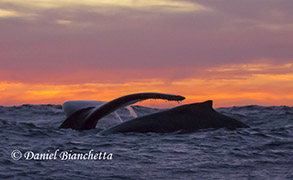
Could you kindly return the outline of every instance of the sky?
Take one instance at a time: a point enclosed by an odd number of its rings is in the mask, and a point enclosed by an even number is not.
[[[7,106],[26,104],[60,104],[68,100],[102,100],[107,101],[126,94],[141,92],[157,92],[177,94],[186,96],[185,104],[213,99],[215,107],[249,105],[254,104],[267,106],[276,105],[282,105],[293,106],[293,1],[288,0],[145,0],[21,0],[0,0],[0,105]],[[153,102],[149,105],[159,104],[165,107],[168,103],[163,101]]]

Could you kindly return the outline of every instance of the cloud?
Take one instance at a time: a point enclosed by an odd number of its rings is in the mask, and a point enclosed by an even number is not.
[[[157,91],[156,88],[164,85],[164,82],[154,79],[150,79],[148,80],[142,80],[134,82],[118,83],[92,83],[70,84],[54,84],[34,83],[30,83],[10,82],[0,81],[0,93],[1,91],[0,102],[1,105],[8,105],[23,104],[29,102],[34,104],[51,103],[58,103],[60,104],[68,100],[82,100],[86,99],[91,100],[104,100],[108,101],[116,97],[117,97],[134,92],[142,92],[147,89],[150,91]]]
[[[293,14],[291,1],[267,1],[263,3],[256,3],[252,0],[242,1],[229,0],[225,1],[187,0],[183,1],[175,0],[140,0],[136,1],[124,0],[119,1],[93,0],[76,1],[58,0],[1,0],[0,5],[0,81],[26,84],[22,88],[27,90],[28,84],[40,85],[27,91],[43,94],[50,96],[45,88],[39,91],[39,86],[46,84],[63,85],[78,84],[85,88],[87,83],[118,84],[150,79],[162,81],[166,87],[159,85],[145,90],[173,91],[177,90],[192,97],[202,97],[195,100],[208,98],[208,94],[215,94],[215,98],[222,101],[234,92],[242,92],[235,96],[236,103],[236,96],[242,96],[252,98],[254,102],[273,102],[270,100],[256,101],[253,97],[263,93],[267,96],[275,97],[277,93],[259,91],[255,88],[274,88],[268,84],[260,87],[257,82],[266,81],[289,89],[288,81],[282,84],[284,78],[291,78],[290,72],[292,68],[293,45],[292,22]],[[46,86],[53,95],[59,97],[60,91],[70,93],[62,88],[56,90],[52,87]],[[247,89],[237,82],[249,85],[251,89]],[[245,91],[254,90],[249,96]],[[280,81],[273,81],[273,76],[277,77]],[[235,87],[228,85],[234,83],[239,86]],[[141,86],[136,90],[143,90],[144,85]],[[288,98],[282,95],[286,100],[280,102],[287,102]],[[111,97],[119,94],[115,91]],[[271,78],[265,80],[266,75]]]
[[[274,63],[273,61],[266,60],[267,61],[269,62],[265,63],[265,62],[260,63],[242,64],[238,64],[226,65],[218,67],[212,67],[206,70],[208,72],[216,76],[220,76],[221,77],[225,76],[229,77],[234,76],[238,77],[240,76],[244,76],[256,74],[264,74],[262,75],[271,74],[279,75],[291,73],[293,69],[293,63],[281,64]],[[261,60],[264,61],[265,61],[265,60]]]
[[[118,78],[119,81],[114,82],[99,82],[83,83],[83,81],[72,83],[60,83],[24,82],[0,81],[0,91],[1,95],[0,100],[0,104],[4,105],[8,105],[28,103],[40,104],[45,103],[62,103],[68,100],[101,100],[108,101],[114,98],[127,94],[139,92],[161,92],[177,94],[181,94],[187,98],[183,103],[190,103],[204,101],[210,99],[214,100],[216,107],[224,106],[253,104],[266,105],[292,105],[293,95],[291,89],[293,89],[293,77],[292,64],[233,64],[225,66],[215,67],[200,70],[188,77],[177,79],[159,78],[147,79],[147,76],[143,78],[131,75],[124,79]],[[159,101],[159,106],[163,107],[177,105],[175,104],[163,104]],[[101,76],[108,77],[109,73],[104,72]],[[165,73],[166,70],[162,69],[156,73]],[[140,71],[139,73],[146,73]]]
[[[15,17],[20,16],[16,11],[12,11],[0,9],[0,18]]]
[[[113,15],[125,11],[126,9],[133,10],[151,12],[161,12],[159,13],[168,12],[183,12],[206,11],[210,9],[206,7],[197,3],[190,2],[186,1],[170,0],[135,0],[137,1],[129,0],[84,0],[80,1],[76,0],[71,1],[63,0],[28,0],[24,1],[20,0],[2,0],[0,4],[5,7],[12,8],[19,7],[15,9],[23,13],[33,11],[37,14],[41,15],[44,12],[50,10],[64,11],[74,13],[78,13],[82,9],[87,9],[88,12],[93,12],[106,15]]]
[[[57,24],[66,24],[64,25],[72,23],[71,21],[67,20],[57,20],[57,22],[56,20]]]
[[[260,5],[256,3],[249,8],[253,1],[247,3],[230,1],[226,3],[218,1],[171,1],[163,0],[153,1],[141,0],[131,4],[132,1],[69,1],[62,0],[44,1],[32,1],[9,0],[1,1],[0,5],[17,12],[30,12],[34,21],[23,21],[19,19],[0,20],[1,34],[0,56],[2,69],[14,69],[18,66],[26,67],[33,66],[37,69],[47,69],[48,73],[62,66],[70,68],[95,69],[144,68],[185,67],[189,66],[195,67],[236,63],[249,63],[256,59],[266,58],[285,63],[290,61],[293,54],[291,48],[293,44],[292,31],[286,30],[291,28],[289,21],[292,16],[286,7],[270,1],[265,4]],[[106,8],[112,15],[97,13],[101,7]],[[165,13],[164,8],[173,8],[173,13]],[[180,8],[192,9],[194,10],[181,12]]]

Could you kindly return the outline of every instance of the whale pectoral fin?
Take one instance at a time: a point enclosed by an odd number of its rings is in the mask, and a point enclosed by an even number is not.
[[[97,109],[90,115],[86,121],[86,123],[83,128],[86,129],[90,129],[95,128],[96,125],[99,120],[103,117],[122,107],[126,106],[142,101],[149,99],[161,99],[171,101],[181,101],[185,99],[185,97],[177,95],[170,94],[156,93],[139,93],[135,94],[132,94],[120,97],[109,102],[103,105]]]
[[[149,99],[161,99],[171,101],[181,101],[185,99],[185,97],[177,95],[158,93],[138,93],[136,94],[132,94],[120,97],[100,106],[100,107],[93,110],[85,111],[87,110],[81,110],[81,112],[78,111],[73,114],[64,121],[60,128],[69,128],[77,130],[82,130],[91,129],[95,128],[96,125],[99,120],[105,116],[122,107],[130,105],[137,102]]]

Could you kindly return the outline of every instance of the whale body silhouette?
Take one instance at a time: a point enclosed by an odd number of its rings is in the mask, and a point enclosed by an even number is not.
[[[197,103],[184,105],[180,106],[167,110],[148,115],[133,119],[129,121],[120,124],[108,129],[101,132],[102,134],[117,133],[137,132],[140,133],[154,132],[159,133],[167,133],[174,132],[178,131],[187,133],[196,131],[200,129],[217,128],[226,128],[232,130],[239,128],[244,128],[249,127],[241,122],[237,120],[219,113],[215,111],[212,107],[212,101],[210,100],[202,103]]]
[[[201,129],[216,128],[224,128],[232,130],[239,128],[245,128],[249,126],[233,118],[221,114],[214,110],[212,106],[213,102],[209,100],[204,102],[182,105],[174,108],[143,116],[124,122],[101,132],[102,134],[134,132],[139,133],[155,132],[158,133],[169,133],[179,131],[184,133],[193,132]],[[77,130],[83,130],[95,128],[98,121],[103,117],[121,107],[140,101],[147,99],[162,99],[180,101],[186,98],[181,96],[168,94],[156,93],[140,93],[136,94],[133,94],[121,97],[97,107],[88,107],[77,111],[71,114],[63,123],[59,128],[69,128]]]

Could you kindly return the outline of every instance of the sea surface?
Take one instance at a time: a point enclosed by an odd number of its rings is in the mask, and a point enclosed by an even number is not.
[[[251,128],[238,129],[233,131],[225,129],[208,129],[189,134],[171,133],[167,134],[149,133],[143,134],[135,133],[102,135],[98,132],[121,122],[117,116],[110,114],[98,123],[96,130],[78,131],[58,128],[66,118],[61,105],[23,105],[10,107],[0,107],[0,179],[91,179],[185,179],[268,179],[293,179],[293,107],[279,106],[272,107],[252,106],[221,108],[215,109],[221,113],[233,117],[247,124]],[[137,106],[133,106],[134,111],[140,116],[161,110]],[[123,108],[118,111],[119,116],[125,121],[132,118],[128,110]],[[61,154],[71,154],[71,159],[61,159]],[[40,160],[41,154],[51,154],[51,159],[44,157]],[[90,153],[94,153],[97,159],[88,158]],[[78,154],[85,159],[76,159]]]

